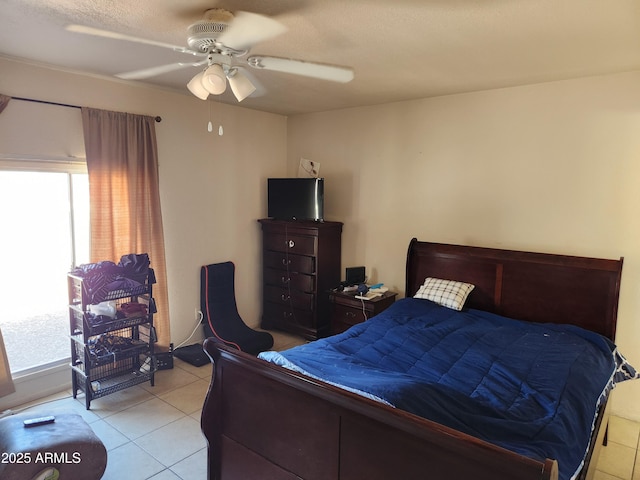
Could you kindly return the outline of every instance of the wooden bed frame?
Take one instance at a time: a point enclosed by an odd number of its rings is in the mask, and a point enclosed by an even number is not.
[[[208,475],[210,480],[287,480],[300,479],[311,480],[442,479],[509,480],[558,479],[557,464],[552,458],[542,462],[519,455],[434,422],[379,403],[274,365],[207,339],[203,345],[214,365],[211,384],[204,404],[201,422],[203,432],[208,442]],[[406,296],[412,296],[427,276],[471,282],[476,286],[467,301],[468,306],[530,321],[576,324],[614,339],[622,260],[611,260],[419,242],[414,238],[409,245],[406,268]],[[592,449],[580,476],[587,479],[589,460],[596,457],[593,447],[602,443],[607,415],[602,407],[592,440]]]

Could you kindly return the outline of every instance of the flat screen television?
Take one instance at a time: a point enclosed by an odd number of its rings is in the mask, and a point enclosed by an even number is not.
[[[324,212],[324,178],[268,178],[268,217],[280,220],[307,220],[322,221]]]

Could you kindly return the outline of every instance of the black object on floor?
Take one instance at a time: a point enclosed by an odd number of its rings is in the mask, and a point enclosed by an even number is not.
[[[244,352],[254,355],[270,349],[273,345],[273,337],[269,333],[255,330],[246,325],[238,313],[235,295],[234,281],[235,267],[231,261],[201,267],[201,310],[203,314],[204,328],[206,335]]]
[[[199,367],[207,364],[211,361],[204,351],[202,345],[198,344],[195,344],[177,348],[173,352],[173,356],[178,358],[192,365]]]

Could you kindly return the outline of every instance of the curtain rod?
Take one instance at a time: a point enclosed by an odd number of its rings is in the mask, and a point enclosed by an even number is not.
[[[12,99],[30,102],[45,104],[66,107],[79,109],[83,107],[76,105],[68,104],[48,101],[28,98],[22,97],[11,97]],[[155,116],[155,122],[161,122],[162,118],[159,116]]]

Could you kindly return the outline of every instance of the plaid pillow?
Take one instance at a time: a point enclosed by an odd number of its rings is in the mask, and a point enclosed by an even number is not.
[[[413,298],[420,298],[430,300],[438,304],[459,311],[461,311],[468,296],[474,288],[473,284],[456,281],[446,280],[429,277],[427,277],[424,283],[419,289]]]

